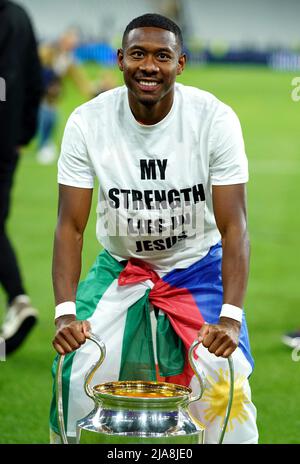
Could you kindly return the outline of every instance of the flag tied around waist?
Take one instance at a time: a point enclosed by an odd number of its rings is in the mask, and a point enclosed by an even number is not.
[[[204,322],[199,310],[191,294],[184,288],[173,287],[162,279],[148,264],[140,260],[133,258],[127,262],[125,269],[119,274],[118,282],[119,286],[134,285],[138,283],[150,281],[150,287],[145,294],[128,312],[128,317],[135,319],[140,326],[142,315],[145,326],[145,333],[149,334],[148,344],[149,354],[148,362],[153,373],[155,369],[155,365],[151,329],[151,325],[149,309],[149,303],[153,304],[157,319],[157,331],[156,335],[157,345],[157,357],[160,376],[166,377],[166,381],[188,386],[194,374],[188,359],[188,351],[193,342],[197,337],[200,329]],[[126,366],[126,351],[129,358],[132,358],[133,353],[129,354],[131,349],[137,352],[144,351],[137,346],[139,338],[136,334],[136,325],[131,323],[132,332],[127,334],[128,339],[135,341],[127,345],[125,340],[122,352],[124,356],[123,370],[120,374],[120,378],[130,378]]]

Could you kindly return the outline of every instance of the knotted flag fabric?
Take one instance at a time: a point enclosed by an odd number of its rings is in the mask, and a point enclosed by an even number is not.
[[[157,352],[159,372],[161,376],[166,377],[166,381],[188,386],[193,376],[193,372],[188,360],[188,351],[193,342],[197,337],[200,329],[204,322],[191,294],[184,289],[171,286],[157,275],[147,263],[136,259],[130,259],[118,279],[119,286],[132,285],[137,283],[146,281],[151,282],[153,286],[147,296],[150,303],[158,310],[157,319]],[[172,373],[172,356],[177,346],[181,346],[181,341],[184,348],[184,360],[178,360]],[[176,337],[175,334],[180,338],[175,342]],[[172,327],[175,333],[172,335]],[[162,342],[165,338],[167,343]]]

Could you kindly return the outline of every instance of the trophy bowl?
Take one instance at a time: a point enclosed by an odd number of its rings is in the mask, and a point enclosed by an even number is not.
[[[200,343],[197,339],[190,347],[188,355],[190,364],[200,385],[199,393],[194,396],[191,388],[171,383],[150,381],[120,381],[108,382],[92,386],[90,384],[95,373],[105,358],[106,352],[105,343],[92,333],[90,338],[98,347],[100,351],[99,359],[88,371],[85,377],[84,389],[86,393],[94,402],[94,407],[89,414],[77,422],[77,433],[76,442],[83,444],[204,444],[205,427],[195,418],[191,414],[188,407],[191,403],[200,399],[204,391],[205,385],[203,374],[198,371],[193,354],[194,350]],[[56,377],[58,422],[62,443],[68,443],[64,423],[62,397],[62,374],[63,356],[60,356]],[[221,436],[223,440],[232,400],[232,389],[226,418],[223,425]]]

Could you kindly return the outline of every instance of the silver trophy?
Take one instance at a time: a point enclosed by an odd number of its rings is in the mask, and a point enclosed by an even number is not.
[[[195,348],[201,343],[196,339],[189,349],[189,362],[200,385],[200,393],[194,397],[190,388],[170,383],[150,381],[128,381],[108,382],[91,387],[91,381],[96,371],[104,361],[106,354],[105,344],[96,335],[91,334],[90,338],[98,347],[100,351],[100,358],[88,371],[85,377],[84,389],[86,394],[94,401],[94,408],[88,415],[77,422],[77,443],[88,444],[204,444],[205,427],[189,413],[188,407],[192,402],[200,400],[205,388],[205,379],[203,374],[198,371],[193,354]],[[62,371],[64,356],[59,356],[56,378],[58,424],[62,443],[68,444],[64,423],[62,393]],[[232,359],[228,357],[230,376],[230,386],[228,406],[220,434],[219,443],[222,443],[229,417],[233,398],[234,380]]]

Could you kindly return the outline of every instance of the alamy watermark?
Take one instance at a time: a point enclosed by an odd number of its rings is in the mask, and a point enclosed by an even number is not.
[[[0,77],[0,102],[2,102],[6,101],[6,82],[4,78]]]
[[[130,201],[130,190],[125,190],[126,197],[122,198],[119,195],[114,197],[114,201],[99,201],[97,207],[97,212],[99,220],[97,227],[98,235],[105,236],[131,237],[146,236],[167,237],[180,233],[184,230],[188,230],[192,234],[202,231],[204,223],[204,207],[200,202],[195,204],[180,199],[179,192],[175,202],[172,196],[172,201],[154,201],[153,196],[158,191],[152,191],[148,190],[144,192],[133,191],[134,194],[138,193],[142,199]]]
[[[0,362],[6,361],[6,350],[5,341],[4,339],[0,337]]]
[[[291,97],[294,102],[299,102],[300,100],[300,77],[298,76],[299,77],[294,77],[292,80],[291,85],[294,87],[291,93]]]

